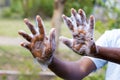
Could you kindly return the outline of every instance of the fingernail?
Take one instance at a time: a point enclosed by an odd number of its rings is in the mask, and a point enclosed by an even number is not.
[[[21,30],[20,30],[17,32],[21,35],[23,33],[25,33],[25,31]]]
[[[42,18],[38,15],[35,17],[38,19]]]
[[[76,10],[73,8],[71,8],[71,11]]]
[[[63,14],[62,17],[63,18],[66,16]]]
[[[29,22],[27,18],[25,18],[24,21],[26,23],[28,23]]]
[[[93,19],[95,17],[92,15],[89,17]]]
[[[23,41],[22,43],[21,41],[20,45],[24,47],[25,46]]]

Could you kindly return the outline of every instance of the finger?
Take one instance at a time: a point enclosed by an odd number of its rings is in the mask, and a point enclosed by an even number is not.
[[[34,27],[29,21],[29,20],[25,18],[24,21],[34,36],[36,33],[37,33]]]
[[[62,17],[64,21],[64,22],[68,27],[71,31],[74,31],[74,27],[71,20],[69,19],[71,18],[66,17],[68,16],[62,15]]]
[[[71,9],[71,14],[73,18],[73,20],[74,18],[77,26],[78,27],[79,27],[81,23],[80,16],[79,14],[78,16],[78,14],[74,8]]]
[[[31,36],[26,33],[26,32],[21,30],[21,31],[18,32],[19,34],[20,35],[25,39],[30,42],[31,42],[32,38]]]
[[[81,9],[79,9],[78,12],[81,18],[81,22],[84,26],[86,23],[86,16],[85,12]]]
[[[44,26],[42,20],[38,14],[36,17],[36,18],[38,22],[38,26],[40,34],[42,38],[43,40],[45,36],[45,34]]]
[[[31,47],[34,48],[35,47],[35,43],[42,41],[42,40],[39,36],[35,36],[32,40],[31,43]]]
[[[31,48],[30,43],[23,42],[22,41],[21,46],[29,50],[30,52],[31,50]]]
[[[58,39],[60,39],[60,41],[62,41],[67,47],[72,48],[72,40],[62,36]]]
[[[89,25],[89,30],[88,30],[92,35],[93,37],[94,32],[94,28],[95,20],[94,16],[90,16]]]
[[[51,48],[55,50],[56,45],[55,38],[55,33],[56,29],[54,28],[53,27],[50,31],[49,39],[50,45]]]
[[[21,46],[29,50],[34,58],[36,58],[36,56],[40,55],[36,52],[37,53],[33,52],[32,51],[31,44],[29,43],[23,42],[22,41]]]

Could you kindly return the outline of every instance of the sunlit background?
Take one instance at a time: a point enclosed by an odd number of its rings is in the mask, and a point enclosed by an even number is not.
[[[0,80],[63,80],[54,74],[48,69],[48,70],[44,72],[42,71],[40,66],[33,58],[30,52],[20,46],[20,42],[25,41],[22,37],[18,35],[18,31],[22,29],[29,33],[31,33],[30,32],[25,24],[24,25],[23,19],[26,18],[30,19],[31,22],[35,25],[36,25],[35,20],[36,15],[40,15],[43,19],[46,28],[46,32],[49,33],[49,31],[52,27],[56,27],[57,29],[58,35],[56,36],[61,36],[59,35],[65,36],[71,38],[71,34],[67,27],[64,24],[61,18],[61,15],[64,14],[68,16],[70,16],[70,10],[71,8],[75,8],[77,10],[81,8],[81,9],[85,10],[88,20],[90,15],[94,15],[96,20],[94,37],[96,41],[102,34],[103,34],[105,30],[108,30],[120,27],[120,1],[118,0],[0,0]],[[80,54],[79,56],[73,52],[61,43],[57,46],[57,52],[56,54],[60,59],[72,61],[80,59],[81,58]],[[101,69],[94,73],[94,72],[88,76],[84,79],[82,80],[104,80],[106,65],[105,67]],[[58,41],[58,39],[55,40]]]

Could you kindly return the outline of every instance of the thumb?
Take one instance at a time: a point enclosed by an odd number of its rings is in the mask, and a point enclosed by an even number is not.
[[[56,44],[55,39],[56,29],[54,28],[53,27],[50,31],[49,38],[50,46],[53,50],[54,49],[56,48]]]
[[[61,36],[60,35],[59,40],[64,43],[67,47],[72,48],[72,39],[67,38],[63,36]]]

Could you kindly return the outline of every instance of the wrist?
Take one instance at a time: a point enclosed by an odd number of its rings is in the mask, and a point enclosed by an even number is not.
[[[53,56],[52,56],[48,59],[41,59],[37,57],[36,58],[39,63],[44,65],[45,64],[49,65],[51,62],[53,58]]]
[[[41,59],[38,57],[35,58],[38,62],[40,65],[42,70],[45,71],[51,63],[53,59],[53,54],[50,58],[46,59]]]
[[[96,54],[99,54],[99,50],[100,46],[96,46]]]
[[[96,51],[92,52],[91,56],[93,57],[97,57],[99,54],[99,52],[100,46],[95,46],[95,50]]]

